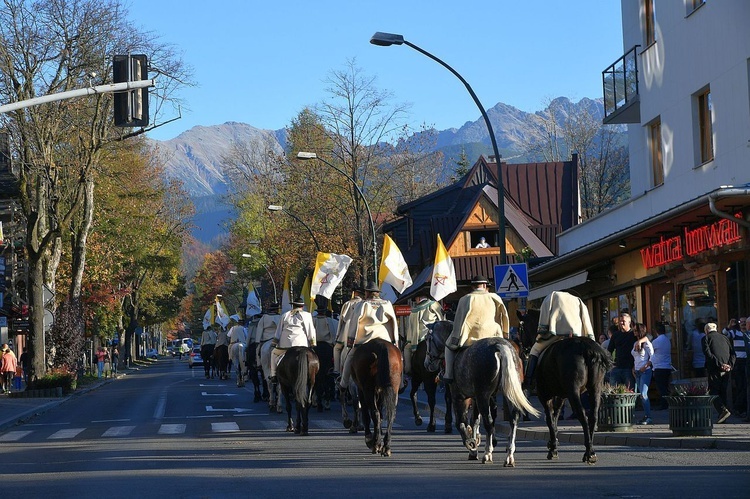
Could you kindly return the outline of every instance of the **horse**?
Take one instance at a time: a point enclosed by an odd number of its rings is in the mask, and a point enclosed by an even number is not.
[[[245,364],[248,377],[252,383],[254,388],[254,402],[256,403],[262,400],[268,400],[269,396],[268,391],[268,386],[262,375],[262,368],[258,362],[257,355],[258,343],[252,341],[245,350]],[[261,389],[263,390],[263,394],[261,393]]]
[[[595,341],[587,337],[578,337],[574,336],[556,342],[547,347],[540,357],[536,371],[536,379],[537,395],[544,408],[549,435],[547,460],[558,458],[558,420],[564,401],[568,400],[583,429],[585,450],[582,461],[589,464],[594,464],[598,461],[593,444],[605,375],[612,367],[613,363],[608,353]],[[528,310],[526,314],[516,313],[522,322],[522,328],[531,331],[537,331],[540,314],[539,310]],[[588,411],[584,411],[580,395],[585,389],[589,395],[589,404]]]
[[[270,382],[271,370],[270,372],[271,354],[274,348],[272,341],[265,341],[261,347],[261,363],[265,380],[269,389],[269,396],[268,401],[269,409],[278,413],[282,413],[281,394],[278,385]]]
[[[235,369],[237,377],[237,387],[245,387],[245,381],[244,377],[245,369],[245,344],[239,341],[231,343],[229,347],[229,357],[231,361],[231,364]]]
[[[333,345],[327,342],[318,342],[313,349],[318,356],[320,364],[315,386],[316,390],[315,399],[319,413],[325,410],[330,410],[331,402],[334,398],[335,390],[334,380],[331,374],[333,367]]]
[[[386,457],[392,454],[390,443],[393,424],[395,420],[398,394],[401,385],[403,365],[401,350],[390,342],[379,338],[375,338],[354,348],[349,354],[351,359],[352,378],[358,387],[358,398],[362,407],[362,421],[364,425],[366,447],[371,449],[373,454],[378,453]],[[381,428],[383,412],[387,422],[387,427],[384,433]],[[373,426],[372,431],[370,427],[371,421]]]
[[[279,384],[286,400],[286,408],[288,419],[286,431],[305,436],[309,434],[308,417],[312,399],[315,382],[320,366],[318,357],[311,348],[299,346],[287,349],[279,364],[276,372]],[[292,400],[295,401],[297,415],[295,424],[292,418]]]
[[[451,387],[451,393],[457,429],[461,435],[463,443],[469,451],[469,460],[478,460],[478,448],[481,442],[479,423],[482,419],[487,436],[482,463],[492,463],[495,442],[495,422],[497,410],[496,396],[501,391],[510,411],[507,453],[503,467],[515,467],[515,442],[518,424],[522,411],[539,417],[539,412],[535,410],[523,393],[521,376],[522,368],[520,357],[511,342],[501,337],[491,337],[478,340],[469,346],[456,352],[454,363],[454,381]],[[469,405],[473,405],[472,418],[468,417]]]
[[[218,372],[218,376],[220,380],[228,379],[228,365],[229,361],[228,346],[226,345],[217,345],[214,350],[213,358],[216,368]]]
[[[417,394],[420,384],[423,384],[427,395],[428,404],[430,415],[430,420],[426,428],[427,432],[436,432],[435,416],[436,394],[438,383],[438,378],[444,359],[444,350],[445,342],[452,329],[452,321],[442,321],[447,323],[444,327],[437,322],[426,326],[431,330],[423,340],[419,342],[416,349],[412,354],[412,367],[410,396],[414,417],[415,424],[420,427],[423,421],[419,413]],[[446,410],[445,415],[445,433],[449,435],[452,431],[452,414],[450,388],[448,384],[445,391]]]
[[[205,344],[201,346],[201,357],[203,361],[204,371],[206,379],[213,378],[212,365],[213,361],[214,345],[212,344]]]

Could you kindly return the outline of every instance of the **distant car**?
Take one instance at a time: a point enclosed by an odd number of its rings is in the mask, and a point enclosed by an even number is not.
[[[201,355],[200,347],[194,347],[189,355],[188,360],[188,364],[191,369],[195,366],[203,366],[204,362]]]
[[[166,349],[167,356],[168,355],[169,355],[173,357],[177,355],[178,353],[176,348],[172,346],[168,346]]]
[[[158,359],[158,353],[156,349],[148,349],[146,353],[146,358],[151,359]]]

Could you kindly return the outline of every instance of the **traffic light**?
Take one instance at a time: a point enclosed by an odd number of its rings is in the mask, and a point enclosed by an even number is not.
[[[116,127],[143,127],[149,124],[148,87],[114,93],[114,122]],[[139,81],[148,79],[148,62],[146,54],[132,55],[115,55],[113,61],[113,83],[118,83]]]

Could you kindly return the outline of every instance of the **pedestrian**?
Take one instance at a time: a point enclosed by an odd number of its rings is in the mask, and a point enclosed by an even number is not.
[[[471,281],[473,290],[459,300],[456,312],[453,330],[446,341],[445,352],[445,374],[443,378],[444,383],[449,384],[453,382],[453,365],[456,351],[462,347],[466,347],[483,338],[496,337],[508,338],[510,325],[507,310],[501,298],[497,294],[488,292],[489,279],[480,275],[474,275]]]
[[[105,349],[101,346],[99,346],[96,353],[97,367],[98,378],[101,379],[104,369],[104,364],[106,356]]]
[[[647,328],[642,324],[639,323],[635,325],[634,332],[636,340],[631,351],[634,362],[633,372],[635,380],[635,391],[640,394],[641,399],[644,412],[644,416],[642,420],[637,423],[640,425],[652,425],[650,401],[648,396],[648,392],[653,373],[652,357],[654,353],[653,347],[647,336]]]
[[[31,371],[31,355],[29,349],[24,349],[19,359],[23,370],[23,378],[25,386],[28,388],[29,384],[29,378]]]
[[[117,347],[114,347],[111,355],[112,367],[113,376],[117,374],[118,373],[119,355],[119,351]]]
[[[731,319],[729,325],[722,333],[726,335],[732,343],[736,356],[736,361],[731,373],[731,383],[733,398],[732,408],[742,418],[746,417],[746,406],[747,402],[746,395],[746,375],[747,353],[745,345],[745,337],[738,323],[735,319]],[[743,316],[740,320],[745,324],[746,320]]]
[[[105,379],[109,378],[112,372],[111,365],[111,355],[109,351],[106,347],[104,347],[105,357],[104,356],[103,374]]]
[[[706,358],[702,350],[703,339],[706,335],[705,330],[706,325],[701,319],[697,319],[696,323],[699,328],[691,331],[690,342],[693,355],[692,360],[692,365],[694,373],[694,377],[701,378],[706,377]]]
[[[735,362],[736,357],[732,342],[725,336],[718,332],[717,324],[710,322],[705,325],[705,335],[702,340],[702,351],[706,358],[705,367],[708,380],[709,394],[717,396],[713,402],[719,416],[717,423],[724,423],[731,414],[727,406],[728,391],[730,374]]]
[[[7,394],[11,392],[13,381],[17,367],[17,360],[13,351],[9,348],[8,344],[3,344],[1,348],[2,354],[2,358],[0,364],[0,376],[2,380],[2,391]]]
[[[610,353],[614,353],[614,367],[610,373],[610,383],[625,385],[632,389],[635,385],[635,380],[633,375],[634,359],[631,353],[635,336],[631,326],[632,319],[629,313],[624,311],[619,314],[617,325],[617,330],[613,334],[607,349]]]
[[[293,308],[281,316],[273,341],[274,348],[271,355],[270,376],[271,383],[277,383],[276,372],[277,365],[287,349],[297,346],[316,347],[316,333],[311,314],[303,309],[305,303],[303,297],[297,297],[291,303]]]
[[[658,410],[666,410],[668,407],[665,397],[669,395],[669,382],[672,371],[671,354],[671,342],[666,333],[666,328],[664,323],[658,322],[654,331],[655,336],[652,342],[653,350],[651,361],[653,368],[653,381],[660,395],[660,402],[655,409]]]

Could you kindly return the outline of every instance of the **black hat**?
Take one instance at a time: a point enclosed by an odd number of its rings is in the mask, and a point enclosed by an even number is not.
[[[303,297],[299,296],[294,299],[291,302],[292,305],[300,306],[304,306],[305,304]]]
[[[356,291],[364,292],[366,287],[366,284],[364,280],[359,280],[353,285],[353,290]]]
[[[375,281],[368,281],[366,287],[365,286],[365,291],[370,292],[380,292],[380,289]]]
[[[471,284],[480,284],[484,283],[485,284],[489,284],[489,282],[487,278],[481,275],[474,275],[471,280]]]
[[[268,308],[270,310],[276,310],[280,309],[280,305],[278,302],[274,302],[270,304]]]

